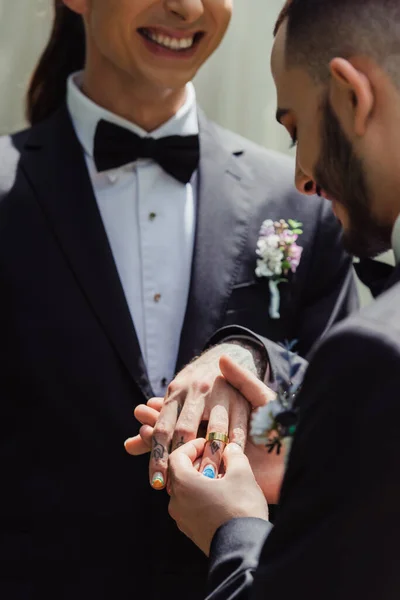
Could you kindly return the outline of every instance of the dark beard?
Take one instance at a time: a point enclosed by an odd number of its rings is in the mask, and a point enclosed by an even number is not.
[[[315,171],[315,178],[318,185],[340,204],[345,207],[349,217],[349,229],[343,233],[343,242],[345,247],[351,254],[361,257],[373,257],[390,249],[392,226],[378,223],[372,213],[371,202],[362,161],[356,156],[350,143],[345,135],[327,97],[323,110],[321,140],[321,155]]]

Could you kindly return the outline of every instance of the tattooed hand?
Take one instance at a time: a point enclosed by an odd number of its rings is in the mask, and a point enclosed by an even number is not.
[[[269,504],[277,504],[279,497],[284,471],[285,458],[283,452],[279,455],[275,453],[267,453],[264,446],[257,446],[248,439],[245,449],[245,453],[248,459],[256,480]],[[135,411],[135,416],[142,425],[139,435],[126,441],[125,446],[128,453],[134,455],[139,455],[151,450],[153,430],[159,416],[164,400],[163,398],[151,398],[146,405],[139,405]],[[253,404],[261,405],[265,400],[269,401],[274,398],[274,393],[262,384],[256,384],[255,380],[249,375],[246,380],[246,372],[238,367],[231,361],[224,357],[220,362],[221,371],[233,386],[241,386],[243,395],[251,398]],[[214,442],[210,445],[211,450],[218,450],[218,443]],[[177,444],[177,448],[183,446],[183,435]],[[199,457],[197,468],[199,468],[203,457]]]
[[[260,365],[260,358],[254,348],[249,348],[245,344],[232,342],[220,345],[211,349],[182,370],[170,385],[163,403],[161,399],[150,400],[154,411],[157,404],[162,408],[153,432],[147,421],[140,420],[145,406],[136,407],[135,416],[144,424],[140,431],[140,436],[127,440],[125,447],[130,454],[140,454],[149,450],[149,441],[152,436],[152,449],[149,468],[151,485],[156,489],[163,489],[167,482],[169,453],[191,440],[210,432],[227,434],[230,440],[244,448],[246,443],[248,422],[251,406],[247,400],[222,377],[219,365],[220,356],[227,354],[236,362],[261,377],[265,369],[265,365]],[[225,443],[215,440],[206,444],[200,470],[213,479],[218,474]]]

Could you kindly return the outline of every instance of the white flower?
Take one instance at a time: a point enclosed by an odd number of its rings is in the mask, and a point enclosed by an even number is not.
[[[264,256],[265,253],[269,253],[272,250],[278,249],[280,239],[278,235],[271,235],[268,237],[260,238],[257,244],[259,256]]]
[[[276,399],[253,411],[251,416],[250,435],[254,444],[259,445],[265,445],[268,443],[270,434],[273,430],[273,426],[277,415],[282,412],[282,407]]]
[[[270,270],[266,263],[262,260],[257,260],[257,267],[255,272],[257,277],[270,277],[273,275],[273,271]]]

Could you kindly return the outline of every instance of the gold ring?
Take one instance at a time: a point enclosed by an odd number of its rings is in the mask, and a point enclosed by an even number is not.
[[[225,444],[229,444],[229,437],[225,434],[217,432],[211,432],[207,434],[206,441],[210,442],[215,441],[219,441]]]

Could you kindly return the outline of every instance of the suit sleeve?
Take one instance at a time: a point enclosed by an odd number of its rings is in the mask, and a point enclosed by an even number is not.
[[[232,340],[239,340],[241,339],[253,344],[260,349],[262,359],[269,365],[265,381],[267,385],[273,383],[277,378],[281,378],[286,381],[289,379],[288,374],[288,367],[287,352],[284,347],[245,328],[240,326],[233,325],[222,328],[215,333],[209,341],[205,349],[206,350],[212,346]],[[292,378],[293,383],[300,385],[303,380],[308,364],[308,362],[297,354],[293,356],[293,365],[295,369],[295,373]]]
[[[221,600],[227,597],[237,600],[245,598],[248,590],[252,585],[254,573],[257,568],[261,551],[266,538],[272,528],[271,524],[260,519],[250,518],[246,519],[237,518],[222,526],[217,532],[213,540],[210,553],[209,580],[212,600]]]
[[[309,600],[351,600],[358,598],[388,600],[398,599],[400,591],[400,518],[399,514],[400,496],[400,438],[398,432],[400,420],[400,405],[398,394],[400,387],[400,351],[391,342],[363,328],[345,331],[341,328],[326,340],[314,357],[307,373],[299,402],[302,407],[302,415],[293,445],[282,493],[278,516],[261,552],[258,568],[246,563],[249,542],[243,526],[239,532],[233,520],[225,526],[242,539],[242,550],[237,539],[235,550],[239,557],[234,565],[228,544],[220,543],[218,536],[228,537],[229,531],[217,532],[211,562],[209,600],[259,600],[267,598],[291,599],[304,596]],[[225,583],[215,576],[216,563],[220,573],[224,572]],[[231,583],[232,577],[239,583],[235,590]]]
[[[305,287],[297,314],[294,338],[299,340],[298,351],[301,356],[308,357],[313,346],[319,340],[337,323],[359,308],[359,300],[351,257],[344,251],[342,243],[342,230],[331,210],[330,206],[323,202],[317,232],[311,252],[311,264],[307,277]]]

